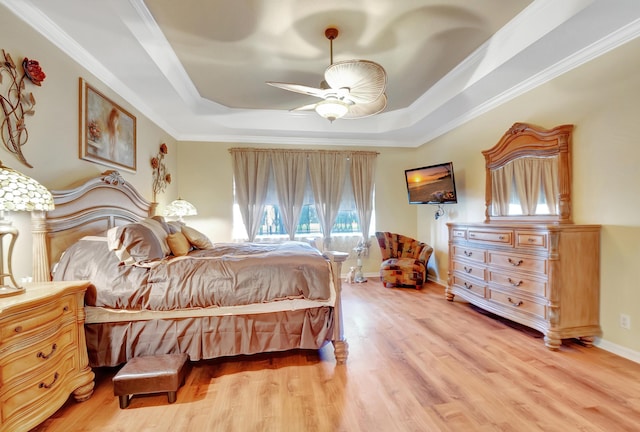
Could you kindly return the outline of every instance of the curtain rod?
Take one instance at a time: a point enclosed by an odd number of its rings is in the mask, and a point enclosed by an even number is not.
[[[352,154],[375,155],[379,155],[379,152],[371,151],[347,150],[315,150],[311,149],[305,150],[297,149],[275,148],[262,148],[242,147],[240,148],[236,147],[228,149],[230,153],[235,152],[253,151],[256,152],[281,152],[302,153],[306,154],[313,153],[330,153],[348,155]]]

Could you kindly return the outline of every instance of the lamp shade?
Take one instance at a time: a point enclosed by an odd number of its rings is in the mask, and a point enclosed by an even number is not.
[[[332,122],[337,119],[343,117],[349,110],[348,104],[336,98],[328,98],[316,104],[315,111],[321,116],[331,121]]]
[[[54,201],[51,193],[43,186],[35,180],[15,170],[4,166],[0,160],[0,210],[5,211],[30,211],[39,210],[46,211],[54,209]]]
[[[180,198],[173,201],[166,207],[165,214],[167,216],[177,216],[181,221],[183,216],[192,216],[197,215],[197,210],[194,205],[187,201]]]

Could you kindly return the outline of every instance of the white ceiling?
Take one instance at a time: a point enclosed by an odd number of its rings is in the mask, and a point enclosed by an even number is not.
[[[288,144],[317,144],[416,147],[517,96],[640,35],[640,1],[636,0],[263,0],[102,0],[0,0],[2,3],[178,140]],[[333,46],[334,60],[365,59],[380,63],[387,71],[388,108],[382,114],[367,118],[329,122],[312,111],[290,112],[291,108],[315,102],[319,99],[267,86],[264,81],[282,81],[318,87],[329,61],[329,42],[324,36],[324,30],[333,25],[341,31]]]

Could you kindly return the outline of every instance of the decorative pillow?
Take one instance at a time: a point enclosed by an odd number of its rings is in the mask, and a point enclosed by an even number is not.
[[[177,232],[181,232],[182,227],[184,226],[184,222],[174,221],[169,221],[168,220],[167,225],[169,229],[169,234],[172,234]]]
[[[189,242],[194,246],[199,249],[213,249],[213,244],[207,236],[191,227],[184,225],[181,230]]]
[[[157,238],[157,239],[166,255],[170,254],[171,252],[167,242],[166,238],[169,233],[168,226],[166,230],[162,223],[152,218],[146,218],[141,221],[137,223],[145,226],[151,230]]]
[[[191,249],[191,245],[189,241],[182,232],[178,232],[167,235],[167,241],[172,252],[174,256],[183,256],[187,254]]]
[[[167,255],[154,232],[148,227],[142,224],[134,223],[112,228],[107,233],[108,243],[109,249],[114,251],[120,262],[126,265],[130,265],[146,261],[162,259]]]
[[[155,215],[157,216],[152,216],[150,219],[154,220],[160,223],[160,224],[167,234],[169,234],[171,233],[171,229],[167,221],[166,222],[163,216]]]

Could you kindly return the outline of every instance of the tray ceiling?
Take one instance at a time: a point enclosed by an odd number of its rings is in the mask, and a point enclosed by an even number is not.
[[[82,0],[0,0],[9,8],[177,140],[290,144],[317,144],[416,147],[505,102],[639,35],[640,2],[633,0],[411,0],[367,0],[281,1],[131,0],[90,1]],[[373,60],[386,68],[388,105],[384,113],[364,119],[327,121],[312,111],[290,112],[295,107],[319,101],[315,98],[267,86],[264,81],[282,81],[318,87],[329,62],[329,42],[323,35],[327,26],[336,26],[341,33],[333,44],[334,61],[357,59]]]

